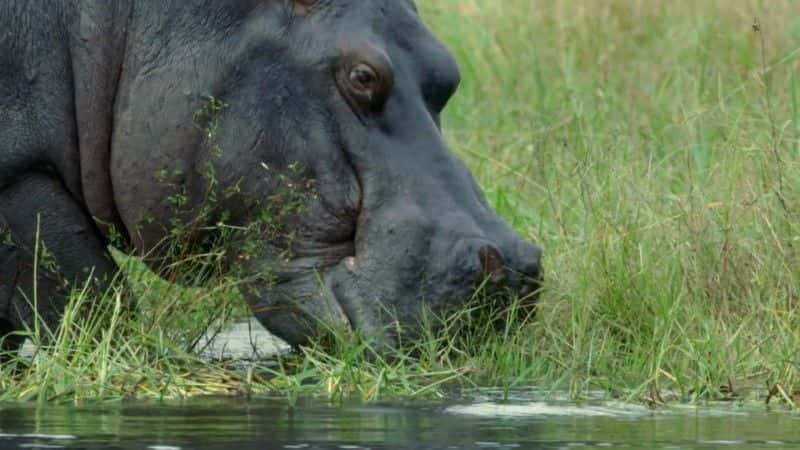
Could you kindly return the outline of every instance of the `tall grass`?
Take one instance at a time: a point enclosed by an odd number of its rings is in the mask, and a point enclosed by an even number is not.
[[[282,355],[273,367],[232,368],[196,359],[189,345],[201,324],[231,308],[234,296],[213,293],[203,297],[161,287],[144,287],[156,297],[137,319],[119,316],[116,292],[106,296],[102,326],[68,314],[69,327],[52,338],[47,352],[2,373],[0,394],[7,398],[77,399],[134,395],[186,395],[195,392],[310,394],[373,399],[397,396],[439,396],[452,387],[492,385],[510,389],[532,385],[571,392],[577,398],[594,388],[631,399],[655,402],[744,396],[755,389],[792,404],[800,381],[800,125],[799,116],[800,6],[791,0],[751,1],[546,0],[421,0],[421,14],[454,53],[462,67],[463,85],[445,113],[443,129],[454,150],[469,164],[497,211],[521,233],[545,247],[546,285],[534,320],[523,309],[505,309],[505,327],[474,320],[469,310],[444,319],[444,329],[390,355],[376,354],[364,339],[338,334],[327,344],[311,345],[295,355]],[[72,300],[77,312],[87,302],[79,291]],[[467,321],[470,332],[456,332]],[[143,283],[158,283],[143,275]]]
[[[442,0],[425,2],[423,12],[461,61],[464,83],[445,116],[445,130],[455,149],[468,161],[499,212],[526,236],[544,244],[548,282],[537,322],[522,333],[529,360],[517,367],[529,382],[547,385],[559,382],[577,392],[599,386],[658,400],[667,391],[687,397],[728,395],[754,384],[790,394],[798,379],[800,260],[800,159],[798,135],[797,72],[800,55],[800,6],[791,1],[756,2],[545,1]]]
[[[58,329],[50,329],[42,320],[37,320],[29,330],[21,333],[33,342],[33,355],[17,354],[5,355],[9,360],[0,367],[0,401],[78,401],[138,398],[172,398],[203,394],[245,394],[258,387],[258,382],[240,371],[231,370],[223,364],[212,364],[198,356],[195,346],[200,335],[239,312],[242,302],[234,293],[214,290],[198,293],[170,285],[148,273],[138,261],[130,258],[119,258],[126,280],[117,280],[106,293],[97,293],[90,283],[73,289]],[[131,288],[138,294],[137,310],[130,308]]]

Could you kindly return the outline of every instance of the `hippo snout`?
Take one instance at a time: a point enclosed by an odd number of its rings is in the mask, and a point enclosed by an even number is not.
[[[541,263],[542,251],[539,246],[523,241],[514,235],[509,245],[503,246],[498,243],[483,239],[468,240],[460,245],[472,256],[467,258],[468,264],[464,267],[458,267],[458,261],[454,262],[452,270],[463,273],[463,278],[476,280],[480,282],[488,281],[488,285],[493,289],[507,289],[523,298],[537,291],[541,286],[543,272]]]
[[[451,225],[448,229],[451,240],[441,238],[441,233],[433,233],[440,238],[424,252],[415,252],[408,250],[422,246],[428,239],[407,243],[398,242],[384,247],[396,252],[382,252],[378,264],[369,261],[375,254],[367,250],[360,256],[344,258],[338,266],[331,271],[330,282],[331,291],[341,305],[353,328],[376,340],[379,346],[393,347],[399,341],[417,336],[423,315],[422,309],[426,308],[443,317],[466,306],[479,290],[494,295],[504,303],[518,298],[534,305],[542,283],[541,247],[525,241],[509,230],[496,239],[460,237]]]

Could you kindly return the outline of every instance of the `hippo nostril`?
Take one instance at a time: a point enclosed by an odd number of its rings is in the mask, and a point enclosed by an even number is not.
[[[505,277],[505,262],[498,249],[490,245],[484,245],[478,252],[480,262],[483,273],[485,276],[489,277],[492,282],[501,282]]]

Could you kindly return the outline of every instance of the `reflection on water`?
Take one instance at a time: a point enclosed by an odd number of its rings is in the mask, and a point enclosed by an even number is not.
[[[784,411],[767,411],[762,408],[731,405],[700,408],[683,407],[657,410],[611,402],[596,401],[581,405],[563,401],[547,402],[529,396],[502,403],[480,394],[475,401],[456,404],[422,404],[334,405],[319,401],[301,401],[293,407],[281,399],[215,399],[193,400],[181,403],[135,403],[110,406],[72,407],[45,405],[39,407],[12,405],[0,406],[0,449],[23,448],[193,450],[240,449],[507,449],[520,448],[562,449],[585,447],[604,448],[800,448],[800,416]]]

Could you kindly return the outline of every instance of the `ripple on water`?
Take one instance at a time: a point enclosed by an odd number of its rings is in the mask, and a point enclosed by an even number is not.
[[[628,417],[639,416],[650,413],[648,408],[628,405],[616,406],[610,404],[599,406],[557,405],[543,402],[532,402],[521,404],[506,404],[486,402],[464,405],[459,405],[446,408],[447,413],[480,417],[494,417],[525,418],[551,416],[612,417]]]
[[[70,435],[42,434],[38,433],[18,434],[10,434],[0,433],[0,439],[32,439],[53,440],[57,441],[62,440],[73,440],[77,439],[77,436]]]
[[[17,442],[20,440],[31,440],[34,442],[24,442],[15,444],[14,448],[27,449],[62,449],[67,447],[58,443],[60,442],[76,440],[78,438],[72,435],[54,434],[29,433],[23,434],[18,434],[0,433],[0,442],[5,441]],[[5,449],[5,446],[0,446]]]
[[[67,447],[60,445],[44,444],[34,443],[24,443],[18,445],[17,448],[21,448],[26,449],[28,448],[33,449],[62,449]]]

